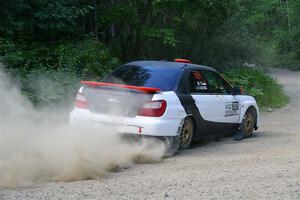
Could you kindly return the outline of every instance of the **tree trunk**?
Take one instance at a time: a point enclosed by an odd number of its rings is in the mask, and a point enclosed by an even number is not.
[[[115,38],[116,35],[115,30],[116,32],[115,28],[115,24],[111,24],[110,28],[111,36],[111,42],[113,42]],[[110,0],[111,5],[113,6],[115,2],[113,1],[115,0]]]
[[[98,17],[97,8],[97,1],[95,0],[93,0],[94,14],[94,34],[97,39],[98,39],[98,24],[97,15]]]
[[[291,26],[290,13],[289,6],[289,2],[290,1],[286,0],[286,8],[287,14],[288,28],[289,33],[291,30]]]

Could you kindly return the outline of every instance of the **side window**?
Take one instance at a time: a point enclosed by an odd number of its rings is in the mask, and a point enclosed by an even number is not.
[[[207,81],[204,77],[202,72],[198,70],[193,70],[195,71],[191,71],[189,77],[189,91],[192,93],[208,93]]]
[[[230,85],[220,76],[216,73],[211,71],[203,71],[203,73],[208,83],[208,85],[207,83],[209,93],[230,94],[232,91],[232,89]]]

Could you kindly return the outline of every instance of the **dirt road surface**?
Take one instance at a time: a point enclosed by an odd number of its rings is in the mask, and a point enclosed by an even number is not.
[[[300,199],[300,73],[283,70],[271,70],[271,74],[284,86],[286,92],[291,98],[290,104],[284,108],[273,112],[263,114],[260,130],[251,138],[240,141],[234,141],[230,138],[225,138],[220,141],[194,145],[192,149],[185,151],[174,157],[166,159],[160,163],[152,164],[139,164],[120,172],[107,174],[102,180],[95,180],[71,182],[46,183],[24,188],[0,189],[0,199],[117,199]]]

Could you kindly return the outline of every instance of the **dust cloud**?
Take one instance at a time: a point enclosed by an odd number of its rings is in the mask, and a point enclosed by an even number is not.
[[[73,181],[91,179],[99,179],[104,176],[107,172],[121,170],[119,169],[130,167],[134,162],[144,160],[151,162],[155,162],[160,161],[164,153],[165,148],[162,142],[147,139],[139,143],[129,143],[122,140],[112,127],[100,125],[82,125],[78,126],[69,124],[68,120],[60,116],[66,116],[67,109],[60,109],[60,111],[54,111],[46,107],[38,109],[33,107],[29,100],[22,95],[20,90],[3,71],[0,65],[0,187],[12,187],[29,186],[35,184],[52,181]]]

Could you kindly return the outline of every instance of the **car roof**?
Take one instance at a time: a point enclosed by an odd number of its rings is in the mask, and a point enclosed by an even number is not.
[[[214,68],[208,67],[206,66],[189,63],[172,62],[170,61],[135,61],[127,63],[124,65],[142,66],[154,66],[152,67],[158,66],[162,67],[175,68],[180,69],[188,67],[194,67],[205,70],[216,71]]]

